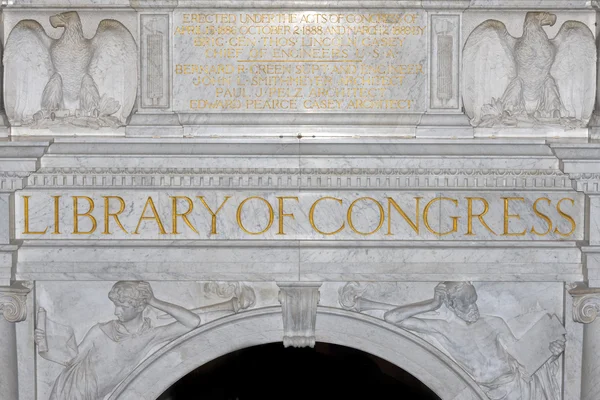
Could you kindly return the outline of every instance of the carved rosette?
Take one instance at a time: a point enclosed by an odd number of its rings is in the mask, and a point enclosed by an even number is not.
[[[9,287],[0,287],[0,310],[7,321],[14,323],[24,321],[27,316],[27,308],[26,303],[27,295],[31,289],[20,284]]]
[[[279,283],[280,290],[279,295],[279,300],[282,305],[283,316],[284,334],[283,341],[284,347],[314,347],[316,341],[315,334],[317,306],[319,302],[319,288],[322,284],[306,283],[295,282],[297,283]]]

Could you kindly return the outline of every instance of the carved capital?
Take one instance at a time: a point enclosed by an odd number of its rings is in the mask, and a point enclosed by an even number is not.
[[[279,300],[282,305],[284,332],[283,342],[285,347],[314,347],[316,341],[315,336],[317,306],[319,302],[320,295],[319,290],[321,283],[304,283],[297,282],[293,283],[277,283],[280,288],[279,296]]]
[[[579,286],[569,291],[573,298],[573,317],[574,321],[586,324],[593,323],[600,312],[600,288],[588,288]]]
[[[0,310],[5,319],[9,322],[20,322],[25,320],[27,316],[27,308],[26,303],[27,295],[31,289],[20,283],[9,287],[0,287]]]

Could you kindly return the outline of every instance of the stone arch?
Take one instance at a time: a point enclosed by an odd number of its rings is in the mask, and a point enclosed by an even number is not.
[[[113,392],[108,400],[126,400],[155,399],[173,384],[199,366],[228,353],[244,348],[268,343],[281,342],[283,337],[283,327],[281,307],[269,307],[232,315],[209,323],[169,343],[154,353],[138,366]],[[346,346],[372,354],[395,364],[420,380],[444,400],[487,400],[486,396],[477,385],[459,366],[443,353],[425,341],[412,334],[383,321],[366,315],[334,308],[318,307],[316,341]]]

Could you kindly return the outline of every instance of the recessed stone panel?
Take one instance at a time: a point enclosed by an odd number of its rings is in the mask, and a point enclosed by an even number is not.
[[[382,11],[361,10],[351,11],[307,11],[205,10],[174,11],[173,37],[174,43],[174,110],[184,113],[244,112],[342,112],[413,113],[424,112],[427,107],[427,37],[429,29],[426,13],[422,10]]]

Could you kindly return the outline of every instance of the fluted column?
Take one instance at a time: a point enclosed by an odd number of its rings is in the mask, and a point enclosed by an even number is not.
[[[15,324],[26,319],[27,314],[26,301],[26,296],[30,289],[18,284],[8,287],[0,287],[0,311],[2,315],[0,317],[0,393],[3,399],[10,400],[18,400],[18,375],[17,352],[17,346]]]
[[[582,287],[574,289],[570,292],[573,297],[573,318],[576,322],[585,323],[583,337],[582,373],[581,400],[596,400],[600,399],[600,356],[600,318],[596,318],[600,312],[600,288],[591,288]]]

